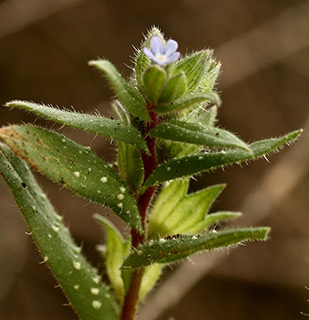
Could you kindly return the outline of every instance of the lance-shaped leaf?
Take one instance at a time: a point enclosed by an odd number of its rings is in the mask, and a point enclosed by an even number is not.
[[[221,211],[221,212],[212,213],[207,215],[206,216],[203,220],[194,225],[193,225],[189,228],[188,228],[186,232],[193,234],[198,233],[205,230],[211,226],[215,225],[225,220],[236,218],[242,215],[241,214],[240,212]]]
[[[129,111],[129,112],[138,117],[145,120],[151,120],[147,110],[143,99],[139,92],[124,79],[114,66],[113,64],[106,60],[95,60],[89,62],[89,65],[93,66],[104,73],[111,86],[115,92],[117,96],[121,102]]]
[[[191,95],[187,95],[180,98],[168,104],[161,105],[153,109],[157,112],[160,113],[165,113],[179,111],[186,108],[192,107],[198,104],[201,104],[207,102],[211,102],[217,104],[221,101],[219,97],[216,93],[212,92],[208,93],[199,94]]]
[[[100,116],[80,113],[60,109],[30,102],[16,100],[7,103],[6,106],[9,107],[22,109],[33,112],[38,115],[47,119],[75,128],[109,137],[117,140],[131,144],[141,149],[147,150],[146,143],[137,129],[129,125],[124,124],[122,121],[105,118]]]
[[[178,235],[173,238],[163,239],[163,238],[158,241],[152,241],[148,244],[141,246],[128,257],[123,264],[122,268],[134,269],[147,266],[156,263],[170,263],[187,257],[197,252],[216,249],[219,248],[242,243],[251,240],[266,240],[268,234],[271,228],[263,227],[259,227],[257,228],[247,228],[217,232],[219,233],[212,232],[208,234],[194,235]]]
[[[252,160],[268,154],[276,150],[284,145],[292,142],[298,138],[302,131],[303,130],[298,130],[282,137],[263,140],[250,144],[249,147],[252,153],[239,149],[217,152],[212,152],[189,156],[173,160],[160,165],[149,177],[145,183],[145,186],[153,185],[157,182],[162,182],[181,177],[193,175],[202,172],[211,170],[216,168],[235,163],[239,163],[243,161]]]
[[[130,194],[126,184],[109,165],[96,156],[93,152],[77,143],[55,132],[30,125],[23,125],[21,126],[11,126],[0,128],[0,138],[19,156],[23,158],[36,169],[50,178],[86,198],[109,207],[121,218],[131,226],[141,230],[141,223],[136,203]]]
[[[159,98],[164,84],[166,79],[166,73],[164,69],[156,65],[149,67],[145,72],[143,76],[143,81],[145,93],[148,99],[155,105],[157,104]]]
[[[149,131],[150,135],[168,140],[184,142],[192,144],[203,145],[209,147],[233,147],[240,148],[247,151],[247,152],[251,152],[247,144],[241,140],[233,134],[228,131],[214,127],[210,126],[204,126],[200,124],[176,120],[172,120],[160,124],[155,127]]]
[[[185,184],[175,180],[166,188],[164,188],[154,205],[154,215],[150,214],[149,231],[150,236],[155,238],[182,233],[187,233],[194,227],[205,220],[205,218],[213,202],[225,186],[226,185],[218,185],[210,187],[188,195],[183,193]],[[176,192],[170,197],[175,201],[163,201],[172,189]]]
[[[8,147],[0,143],[0,173],[8,184],[23,215],[27,223],[31,233],[42,255],[44,260],[47,264],[58,281],[73,308],[74,308],[80,319],[86,320],[91,319],[98,319],[117,320],[119,316],[119,307],[115,299],[107,286],[102,281],[96,270],[89,264],[81,253],[81,248],[77,247],[74,242],[69,231],[63,223],[61,217],[57,214],[46,196],[40,188],[35,180],[26,163],[10,151]]]
[[[131,245],[130,241],[125,241],[122,236],[112,223],[100,215],[96,214],[95,219],[101,223],[104,227],[106,231],[107,237],[106,243],[105,264],[107,273],[111,282],[112,286],[120,300],[122,301],[124,294],[124,286],[122,278],[120,269],[124,261],[125,257],[129,254],[130,246]]]

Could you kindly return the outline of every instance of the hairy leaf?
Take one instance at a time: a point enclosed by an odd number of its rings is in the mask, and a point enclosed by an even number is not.
[[[177,73],[181,71],[185,74],[187,80],[188,90],[192,91],[196,88],[202,79],[206,69],[207,65],[207,61],[212,55],[212,50],[201,50],[203,51],[196,52],[182,59],[176,63],[175,70],[174,72]]]
[[[62,218],[58,215],[45,195],[36,182],[26,163],[10,151],[8,147],[0,143],[0,172],[11,189],[17,203],[27,223],[31,233],[42,255],[44,260],[50,268],[80,319],[86,320],[93,319],[118,320],[119,308],[115,299],[107,286],[102,281],[96,270],[89,264],[81,253],[81,249],[77,247],[73,240],[69,231],[62,222]]]
[[[241,214],[240,212],[221,211],[221,212],[212,213],[207,215],[204,219],[187,230],[188,233],[193,234],[198,233],[205,230],[209,227],[217,224],[224,220],[236,218],[242,215]]]
[[[194,92],[210,92],[213,90],[217,80],[220,73],[221,65],[221,63],[218,63],[214,60],[212,59],[208,61],[206,69],[202,79],[201,80],[199,84],[195,89]]]
[[[158,101],[163,87],[166,79],[166,73],[164,69],[156,65],[149,67],[145,72],[143,76],[143,80],[145,93],[148,99],[155,105],[156,105]]]
[[[123,78],[114,66],[113,64],[106,60],[96,60],[91,62],[90,60],[89,65],[93,66],[104,73],[107,79],[123,105],[134,115],[142,119],[146,120],[150,120],[150,117],[146,108],[145,103],[140,93]]]
[[[180,73],[169,79],[165,86],[164,87],[160,96],[159,101],[160,104],[165,104],[170,102],[179,98],[186,92],[187,86],[187,81],[184,72],[180,72]]]
[[[141,300],[145,299],[147,295],[150,291],[155,285],[161,275],[164,265],[162,264],[153,264],[151,265],[146,267],[145,270],[141,284],[141,287],[139,293],[139,299]]]
[[[118,164],[120,172],[123,178],[126,182],[132,191],[136,191],[141,185],[144,179],[143,163],[140,151],[128,144],[120,142],[118,148]]]
[[[172,160],[161,165],[151,174],[145,183],[145,186],[153,185],[158,182],[162,182],[199,173],[204,171],[208,171],[220,167],[231,164],[249,160],[253,160],[257,158],[272,152],[284,145],[290,143],[298,138],[302,131],[301,129],[282,137],[263,140],[250,144],[249,147],[252,153],[247,152],[239,149],[217,152],[209,152],[202,154],[194,155]]]
[[[218,103],[220,100],[219,96],[215,93],[213,92],[209,92],[211,93],[207,93],[192,95],[187,95],[180,98],[168,104],[161,105],[153,109],[157,112],[160,113],[165,113],[179,111],[183,109],[207,102],[209,102]]]
[[[206,215],[214,201],[225,186],[226,185],[216,185],[218,186],[213,186],[188,195],[184,193],[181,198],[179,197],[177,203],[173,202],[174,206],[161,204],[161,207],[155,217],[150,216],[149,230],[150,236],[157,238],[181,233],[188,233],[192,228],[205,220]],[[174,181],[169,185],[176,189],[180,190],[180,185],[178,181]],[[163,189],[162,193],[166,194],[169,192]],[[176,196],[180,195],[180,191],[179,190]],[[157,201],[154,206],[154,210],[156,207]],[[161,218],[163,214],[164,219]],[[169,206],[170,210],[167,210]]]
[[[38,115],[47,119],[75,128],[109,137],[117,140],[131,144],[141,149],[147,150],[147,146],[141,135],[136,128],[125,124],[122,121],[105,118],[100,116],[80,113],[60,109],[30,102],[17,100],[6,103],[6,107],[18,108],[33,112]]]
[[[174,237],[168,237],[168,239],[161,239],[158,241],[151,241],[148,244],[138,247],[125,261],[122,268],[134,269],[147,266],[156,263],[168,263],[182,259],[200,251],[211,250],[241,243],[251,240],[266,240],[268,234],[271,228],[263,227],[259,227],[257,228],[247,228],[218,232],[219,233],[212,232],[208,234],[194,235],[178,235]]]
[[[188,189],[189,183],[189,179],[182,180],[176,180],[167,185],[162,189],[157,198],[155,202],[149,218],[149,226],[148,231],[151,237],[156,236],[157,232],[157,226],[163,224],[167,217],[168,217],[175,207],[186,194]]]
[[[105,262],[106,270],[112,285],[112,286],[120,300],[122,301],[124,294],[124,286],[122,278],[120,269],[124,261],[125,257],[129,254],[130,246],[130,241],[125,241],[122,236],[119,232],[111,222],[100,215],[96,214],[95,217],[104,227],[106,231],[107,235],[106,247]]]
[[[214,105],[211,107],[206,109],[202,107],[197,109],[192,110],[190,113],[187,113],[182,117],[178,120],[184,121],[195,124],[197,123],[203,126],[208,127],[214,127],[215,125],[217,114],[217,109],[218,109],[216,105]]]
[[[80,145],[64,136],[52,131],[30,125],[24,125],[20,126],[11,126],[0,128],[0,138],[19,156],[23,158],[30,164],[42,173],[46,175],[53,180],[72,190],[78,194],[86,198],[104,205],[110,208],[120,217],[131,226],[140,229],[141,225],[140,219],[136,203],[130,194],[126,184],[107,163],[103,161],[87,148]]]
[[[184,142],[193,144],[202,145],[209,147],[233,147],[240,148],[249,152],[251,152],[247,144],[241,140],[233,134],[228,131],[214,127],[210,126],[204,126],[200,124],[176,120],[172,120],[167,122],[163,122],[149,131],[150,135],[168,140]]]

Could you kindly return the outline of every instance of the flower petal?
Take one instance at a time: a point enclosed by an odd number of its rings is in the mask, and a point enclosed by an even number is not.
[[[169,56],[166,62],[166,64],[169,64],[170,63],[178,60],[180,56],[180,53],[178,52],[174,52],[173,54]]]
[[[162,53],[163,49],[163,45],[162,41],[160,37],[154,36],[156,37],[152,37],[150,41],[151,47],[151,51],[152,51],[154,55],[157,55],[157,53]]]
[[[153,52],[149,49],[145,47],[143,50],[146,56],[150,58],[152,60],[155,58]]]
[[[168,56],[172,54],[176,51],[178,47],[178,43],[174,40],[170,39],[171,40],[168,40],[164,48],[164,53]]]

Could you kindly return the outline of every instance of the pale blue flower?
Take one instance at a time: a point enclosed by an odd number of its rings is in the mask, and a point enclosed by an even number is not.
[[[149,48],[144,48],[144,52],[146,55],[148,57],[153,61],[158,64],[162,66],[164,66],[170,63],[178,60],[180,56],[180,53],[176,51],[178,47],[178,43],[176,41],[172,40],[168,40],[164,47],[162,40],[160,37],[156,36],[151,38],[150,43],[151,47],[151,51]]]

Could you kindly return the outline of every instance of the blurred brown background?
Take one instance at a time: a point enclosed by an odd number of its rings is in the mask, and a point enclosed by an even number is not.
[[[228,186],[212,210],[227,209],[244,212],[244,217],[234,223],[240,225],[267,225],[273,227],[269,242],[250,244],[234,250],[194,256],[193,263],[188,261],[169,270],[141,310],[139,319],[148,320],[226,319],[306,319],[300,312],[309,313],[309,292],[304,287],[309,284],[309,220],[308,203],[309,177],[308,173],[309,151],[308,79],[309,73],[309,2],[301,0],[235,1],[185,0],[174,1],[16,0],[0,0],[0,104],[13,99],[24,99],[69,107],[84,111],[99,110],[102,114],[109,115],[109,100],[112,94],[103,79],[87,66],[87,61],[97,57],[109,58],[124,74],[129,75],[130,56],[133,52],[132,44],[137,47],[147,29],[153,25],[159,26],[167,36],[177,40],[182,53],[207,47],[214,48],[216,57],[223,62],[223,71],[219,86],[224,104],[220,110],[219,123],[249,141],[279,135],[301,127],[307,130],[294,146],[270,157],[270,163],[260,160],[242,168],[237,166],[202,176],[193,188],[203,187],[216,183],[227,182]],[[66,301],[45,265],[38,264],[41,260],[29,236],[24,233],[27,229],[5,184],[0,180],[0,320],[77,319],[71,309],[64,306]],[[102,231],[92,218],[94,212],[109,214],[106,210],[80,199],[39,177],[43,186],[58,210],[64,217],[78,243],[82,243],[86,254],[96,266],[101,267],[100,259],[94,248],[96,243],[105,239]],[[108,140],[66,129],[65,133],[84,144],[89,145],[103,158],[110,161],[115,157]],[[0,108],[0,124],[36,121],[32,115]],[[42,120],[37,124],[50,125]]]

